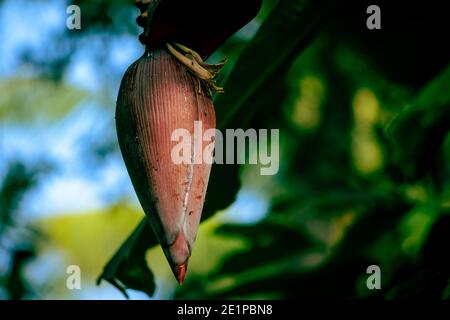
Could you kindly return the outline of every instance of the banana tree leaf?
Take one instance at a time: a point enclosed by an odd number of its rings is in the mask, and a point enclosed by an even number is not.
[[[218,96],[215,101],[216,110],[219,128],[223,128],[233,120],[239,119],[252,109],[245,108],[254,95],[260,94],[259,101],[265,101],[266,93],[261,96],[261,88],[266,83],[277,84],[275,76],[281,70],[290,66],[301,51],[305,49],[322,24],[326,16],[339,1],[335,0],[299,0],[295,1],[280,1],[271,12],[249,45],[241,54],[225,84],[226,94]]]
[[[397,283],[386,293],[386,299],[431,299],[435,300],[444,299],[449,299],[450,289],[449,280],[450,274],[449,270],[450,264],[450,260],[447,253],[450,237],[448,232],[450,225],[450,216],[448,210],[442,210],[440,218],[435,222],[423,248],[420,255],[421,261],[418,266],[411,271],[407,269],[401,273],[406,274],[403,280]]]
[[[248,266],[256,267],[265,265],[271,261],[282,259],[295,254],[303,249],[313,246],[309,240],[295,225],[279,223],[266,218],[265,220],[255,225],[224,225],[218,228],[217,233],[229,236],[236,235],[250,244],[249,248],[243,252],[232,255],[225,262],[218,272],[220,275],[236,273]],[[270,257],[266,254],[270,251]],[[267,260],[262,258],[267,256]]]
[[[79,90],[67,85],[59,84],[49,80],[19,79],[13,79],[0,82],[0,92],[8,92],[8,95],[2,95],[0,102],[0,120],[5,120],[17,123],[26,123],[39,116],[42,120],[50,121],[57,120],[69,113],[78,103],[88,96],[86,92]],[[31,101],[34,103],[27,103]]]

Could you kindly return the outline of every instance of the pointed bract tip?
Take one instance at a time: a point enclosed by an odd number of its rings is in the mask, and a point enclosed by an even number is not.
[[[175,269],[174,271],[175,275],[180,286],[183,285],[187,268],[186,262],[185,264],[178,265],[173,268]]]

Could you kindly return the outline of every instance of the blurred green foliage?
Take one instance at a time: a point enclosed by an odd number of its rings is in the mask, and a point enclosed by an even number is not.
[[[279,174],[273,177],[260,177],[253,166],[215,165],[212,171],[203,216],[203,220],[230,206],[243,186],[256,189],[260,186],[270,207],[266,217],[254,224],[223,223],[214,229],[218,236],[242,241],[246,246],[227,253],[215,268],[201,273],[188,273],[184,286],[176,289],[175,298],[294,298],[317,299],[328,298],[351,299],[450,299],[450,258],[448,251],[450,236],[450,57],[442,36],[448,30],[443,21],[430,16],[428,10],[405,7],[403,0],[396,4],[382,2],[384,30],[374,33],[365,29],[365,10],[369,1],[266,1],[257,20],[262,26],[249,42],[233,36],[218,52],[232,59],[223,79],[226,93],[215,98],[219,128],[280,128],[281,153]],[[157,243],[147,223],[143,219],[105,267],[100,279],[105,279],[125,293],[128,288],[139,290],[151,296],[156,288],[154,275],[146,262],[146,253]],[[118,22],[123,13],[132,11],[129,5],[120,1],[76,1],[82,6],[89,6],[87,18],[91,26],[86,32],[107,29],[111,32],[140,32],[128,22],[123,25]],[[382,289],[371,291],[366,287],[366,268],[374,263],[382,269]],[[2,204],[11,207],[11,181],[5,178],[1,194]],[[30,183],[19,179],[17,190]],[[51,94],[60,96],[52,87],[46,89]],[[59,98],[64,111],[64,98],[68,92]],[[4,213],[1,220],[10,219]]]

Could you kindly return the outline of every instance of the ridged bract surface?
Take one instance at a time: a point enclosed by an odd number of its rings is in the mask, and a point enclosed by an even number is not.
[[[206,146],[211,145],[211,141],[202,141],[202,137],[194,137],[194,121],[202,121],[202,132],[215,127],[215,113],[211,98],[199,89],[197,79],[173,57],[164,50],[159,50],[142,57],[130,66],[126,72],[122,81],[117,102],[116,115],[117,134],[122,154],[138,198],[177,277],[178,268],[187,262],[195,240],[200,219],[211,167],[208,163],[194,164],[177,164],[172,161],[171,154],[172,150],[180,141],[171,141],[172,132],[177,129],[186,129],[192,137],[191,157],[194,157],[194,150],[203,150]],[[195,149],[193,145],[202,147]]]

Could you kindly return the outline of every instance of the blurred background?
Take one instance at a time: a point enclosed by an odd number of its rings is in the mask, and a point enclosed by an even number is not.
[[[137,37],[142,30],[134,22],[140,11],[129,1],[0,0],[0,299],[126,299],[215,298],[231,298],[446,299],[450,298],[450,76],[449,26],[437,1],[427,1],[428,8],[400,1],[393,4],[386,1],[265,0],[258,16],[231,38],[210,58],[214,62],[229,57],[219,80],[227,93],[214,98],[219,128],[280,128],[280,170],[276,176],[261,176],[258,165],[214,165],[211,177],[203,217],[185,284],[179,288],[162,253],[145,221],[119,151],[114,122],[115,103],[120,82],[127,67],[144,53]],[[66,29],[66,7],[72,3],[81,7],[81,30]],[[368,4],[380,5],[382,30],[368,30],[366,24]],[[381,290],[368,290],[366,267],[375,264],[381,268]],[[69,265],[79,265],[81,272],[81,290],[69,290],[66,285]]]

